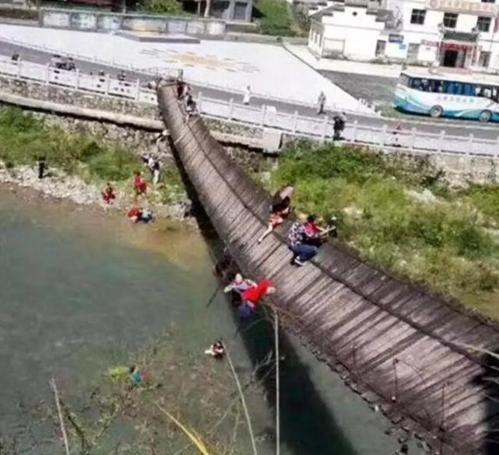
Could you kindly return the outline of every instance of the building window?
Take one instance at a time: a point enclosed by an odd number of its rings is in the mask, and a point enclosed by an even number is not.
[[[458,15],[453,13],[445,13],[443,19],[443,23],[445,27],[450,28],[456,28],[457,21]]]
[[[495,0],[481,0],[482,3],[495,3]]]
[[[488,67],[490,63],[491,52],[487,51],[484,51],[480,52],[480,53],[478,65],[482,67]]]
[[[478,17],[477,20],[476,28],[481,32],[488,32],[490,28],[491,22],[491,18],[489,17]]]
[[[417,9],[413,9],[412,11],[411,18],[411,24],[416,24],[423,25],[425,20],[426,10]]]

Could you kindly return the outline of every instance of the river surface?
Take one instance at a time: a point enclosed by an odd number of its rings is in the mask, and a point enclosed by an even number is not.
[[[18,417],[20,403],[27,404],[51,399],[48,379],[55,377],[64,389],[81,390],[127,352],[139,350],[142,345],[167,329],[174,328],[179,335],[177,342],[202,357],[204,349],[218,336],[233,336],[236,324],[232,310],[220,295],[208,309],[206,303],[216,285],[211,272],[212,265],[206,242],[200,234],[189,230],[130,225],[122,215],[46,200],[25,191],[12,192],[0,188],[0,361],[3,367],[0,382],[0,431],[6,434]],[[282,454],[391,455],[398,449],[395,437],[383,434],[390,425],[357,396],[347,389],[336,375],[318,361],[292,337],[282,333],[281,394]],[[251,368],[259,349],[272,342],[272,333],[260,328],[254,336],[269,336],[266,341],[242,336],[233,349],[239,368]],[[262,397],[253,398],[250,406],[261,417],[256,432],[273,425],[274,408]],[[273,454],[273,441],[260,443],[260,453]]]

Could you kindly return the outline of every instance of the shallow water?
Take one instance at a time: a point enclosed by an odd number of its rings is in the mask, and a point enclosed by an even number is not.
[[[0,382],[0,430],[6,431],[18,417],[18,402],[33,403],[43,398],[51,399],[48,380],[55,376],[61,387],[76,394],[115,363],[126,360],[126,352],[139,350],[148,340],[173,327],[177,336],[175,340],[194,354],[200,353],[217,337],[232,338],[236,325],[232,311],[220,295],[208,309],[205,304],[216,285],[211,272],[212,265],[205,241],[198,233],[182,230],[170,230],[160,225],[132,226],[119,214],[105,214],[95,209],[81,209],[62,202],[45,201],[24,192],[11,193],[0,189],[0,363],[5,366]],[[382,433],[389,425],[378,415],[373,413],[361,399],[350,392],[330,370],[321,364],[293,338],[282,333],[281,394],[282,454],[389,455],[396,451],[396,441]],[[241,370],[250,370],[259,357],[272,347],[272,332],[264,324],[244,334],[234,348],[234,356]],[[256,431],[261,432],[273,424],[273,407],[261,397],[255,397],[249,405],[257,418]],[[273,441],[259,444],[261,453],[273,453]],[[268,396],[272,396],[272,384],[267,384]]]

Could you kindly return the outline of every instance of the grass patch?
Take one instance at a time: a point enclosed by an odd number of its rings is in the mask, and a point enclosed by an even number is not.
[[[17,108],[0,108],[0,159],[9,169],[21,165],[35,166],[39,156],[45,155],[49,169],[61,169],[68,174],[80,176],[85,182],[101,185],[108,181],[114,182],[124,189],[133,190],[126,182],[131,180],[134,170],[143,168],[143,162],[133,148],[120,145],[100,137],[83,132],[68,132],[61,128],[47,125],[40,119]],[[162,166],[163,185],[159,185],[153,195],[158,203],[173,203],[184,199],[185,194],[182,181],[174,162]]]
[[[499,224],[499,186],[474,186],[465,191],[453,191],[443,182],[441,173],[424,165],[416,168],[395,160],[388,161],[385,156],[347,147],[319,146],[300,141],[284,151],[279,168],[273,172],[270,185],[272,190],[284,184],[292,184],[297,187],[295,205],[299,211],[318,214],[327,219],[334,214],[339,218],[340,239],[354,248],[364,257],[394,272],[453,296],[465,303],[499,319],[499,304],[496,299],[499,288],[499,239],[492,231]]]
[[[263,34],[275,36],[304,36],[304,32],[301,26],[301,22],[288,3],[284,0],[258,0],[255,5],[256,8],[260,14],[260,27]]]

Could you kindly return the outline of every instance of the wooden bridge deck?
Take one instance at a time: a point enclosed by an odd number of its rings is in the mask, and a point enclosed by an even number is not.
[[[315,352],[334,368],[343,367],[357,384],[382,403],[382,408],[387,414],[400,419],[433,441],[433,446],[445,454],[499,454],[499,387],[488,378],[499,376],[491,357],[468,351],[464,345],[471,345],[492,351],[499,350],[499,330],[494,325],[465,314],[458,309],[410,285],[392,278],[331,245],[324,246],[317,257],[303,268],[295,268],[289,265],[291,255],[282,236],[287,226],[257,246],[256,239],[267,223],[270,197],[243,172],[226,154],[222,146],[215,141],[201,118],[192,118],[185,124],[185,114],[176,99],[174,87],[165,84],[157,91],[160,109],[181,161],[212,223],[243,272],[257,278],[268,277],[274,282],[278,290],[275,300],[292,329],[308,342]]]

